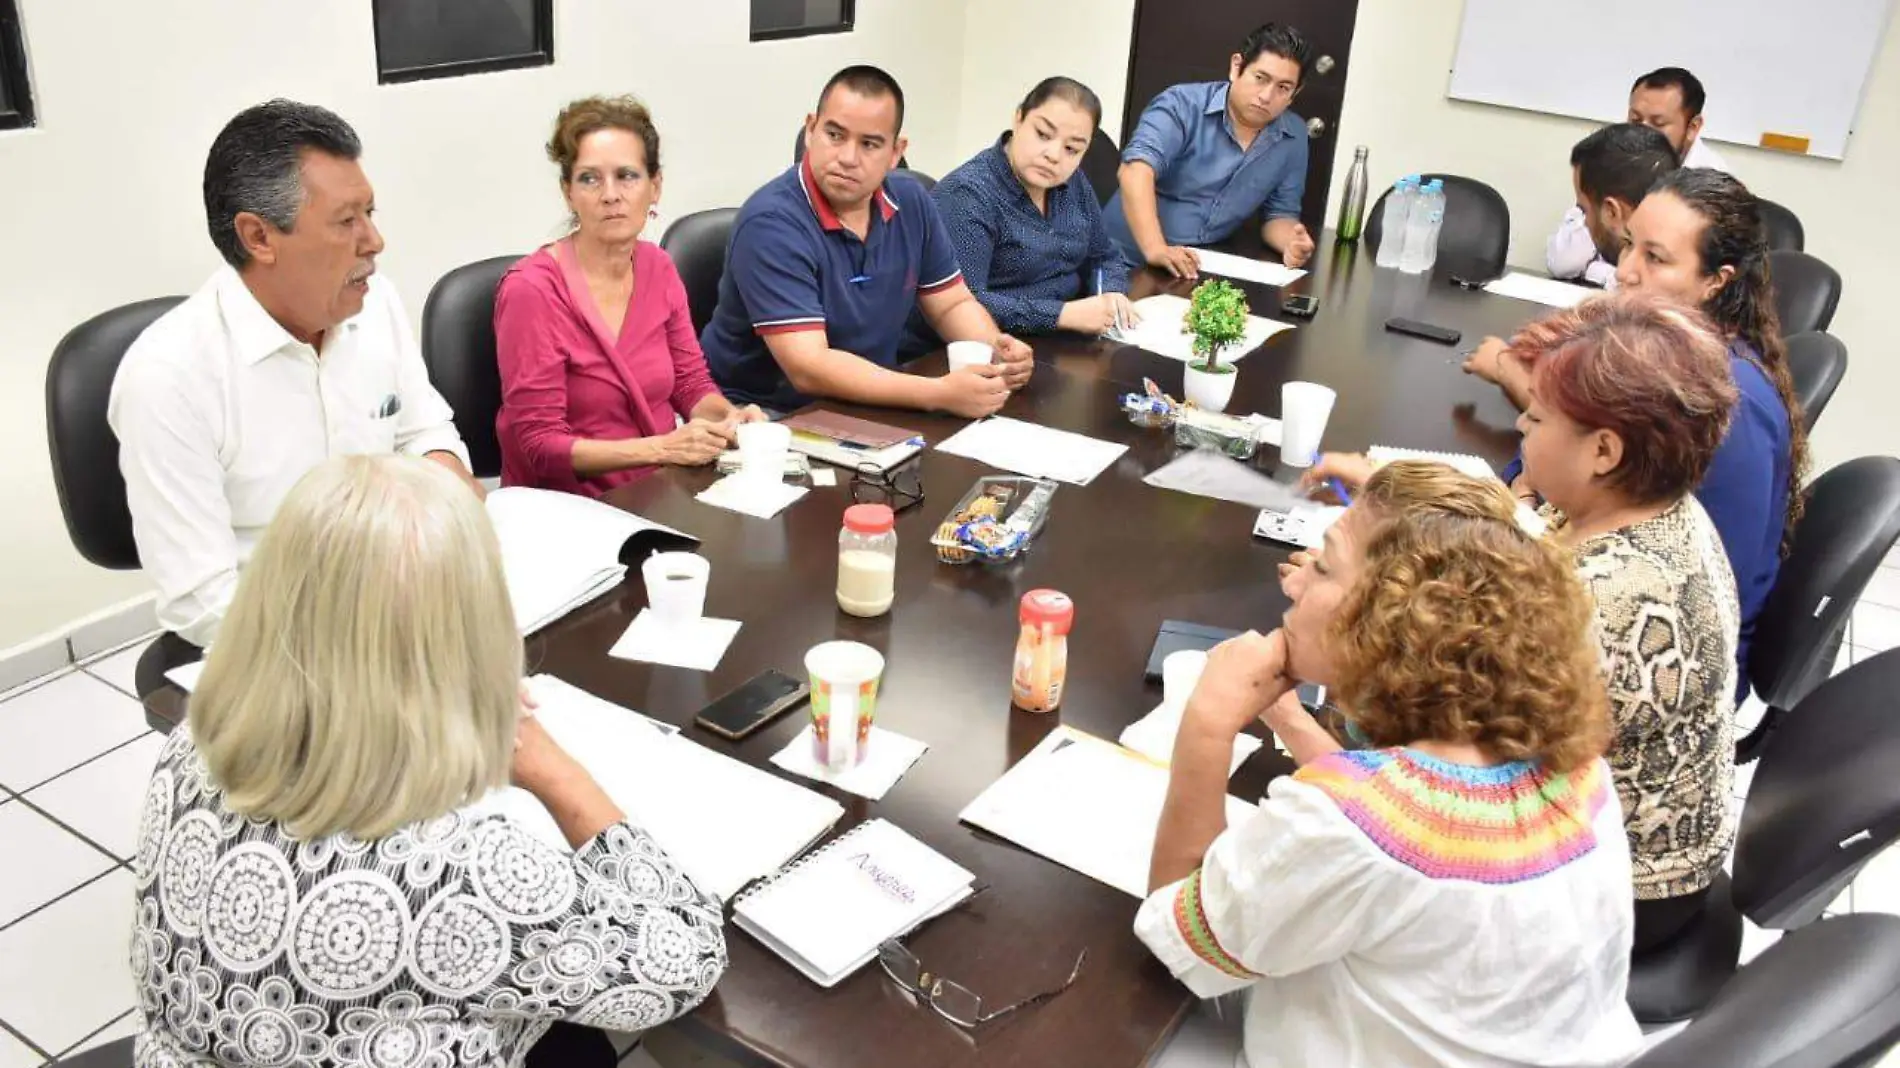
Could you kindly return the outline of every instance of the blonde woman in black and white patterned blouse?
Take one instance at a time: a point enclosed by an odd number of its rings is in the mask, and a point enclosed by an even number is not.
[[[351,1065],[434,1068],[613,1063],[613,1047],[595,1027],[637,1033],[688,1011],[705,998],[727,965],[719,900],[698,888],[520,708],[521,650],[492,532],[481,506],[448,471],[416,459],[356,456],[332,460],[308,473],[283,503],[249,564],[183,726],[168,740],[146,793],[136,863],[137,908],[131,955],[142,1025],[135,1044],[137,1065]],[[512,779],[544,803],[574,850],[555,849],[477,802]]]
[[[1693,495],[1727,430],[1736,392],[1724,345],[1698,315],[1633,295],[1599,298],[1528,327],[1510,344],[1510,356],[1528,364],[1530,403],[1520,419],[1526,480],[1546,501],[1554,537],[1573,550],[1581,576],[1593,594],[1614,727],[1610,759],[1631,845],[1636,899],[1635,951],[1639,954],[1667,942],[1697,914],[1732,842],[1733,718],[1740,616],[1736,583],[1715,527]]]

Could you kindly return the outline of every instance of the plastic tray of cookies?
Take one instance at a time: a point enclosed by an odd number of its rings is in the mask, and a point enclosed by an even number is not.
[[[1027,551],[1046,521],[1058,484],[1046,479],[1010,476],[990,476],[977,479],[939,526],[931,540],[941,562],[953,564],[994,563],[1010,561]]]

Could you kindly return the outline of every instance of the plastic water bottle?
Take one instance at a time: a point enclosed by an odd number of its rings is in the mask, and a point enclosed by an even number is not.
[[[1421,188],[1412,199],[1403,229],[1404,239],[1398,268],[1405,273],[1423,273],[1429,265],[1428,258],[1432,252],[1430,247],[1434,210],[1433,196],[1428,185]]]
[[[1447,201],[1442,180],[1433,178],[1427,185],[1425,191],[1426,200],[1429,207],[1429,238],[1425,245],[1425,260],[1423,270],[1430,271],[1436,263],[1440,236],[1442,232]]]
[[[1382,215],[1382,238],[1375,257],[1375,264],[1380,267],[1396,268],[1400,265],[1405,242],[1405,232],[1412,204],[1418,192],[1419,176],[1408,176],[1401,179],[1386,198]]]

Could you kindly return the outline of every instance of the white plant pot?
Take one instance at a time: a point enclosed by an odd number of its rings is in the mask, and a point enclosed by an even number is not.
[[[1237,377],[1237,368],[1227,364],[1216,364],[1221,369],[1217,372],[1203,371],[1197,363],[1191,363],[1185,366],[1185,399],[1201,409],[1211,412],[1223,412],[1231,400]]]

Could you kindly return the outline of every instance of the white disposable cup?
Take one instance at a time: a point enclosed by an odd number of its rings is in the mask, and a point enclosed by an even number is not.
[[[700,554],[681,552],[666,552],[651,555],[642,563],[642,572],[648,595],[648,608],[658,620],[670,623],[684,623],[699,619],[703,614],[710,573],[710,562]]]
[[[1183,710],[1207,663],[1208,653],[1204,650],[1181,650],[1170,654],[1163,660],[1162,673],[1165,707],[1176,710]]]
[[[810,707],[815,760],[827,769],[840,770],[856,766],[864,759],[874,715],[878,687],[885,661],[881,653],[867,645],[849,641],[830,641],[811,648],[806,655],[805,664],[811,683]]]
[[[1282,384],[1282,437],[1280,449],[1282,462],[1292,467],[1309,467],[1316,461],[1326,425],[1337,396],[1333,389],[1315,383],[1295,381]]]
[[[949,368],[953,372],[965,367],[990,365],[993,361],[994,351],[992,344],[978,341],[956,341],[948,343],[947,352]]]
[[[741,474],[760,481],[783,482],[792,434],[791,428],[778,423],[762,422],[740,424],[736,430],[741,461]]]

